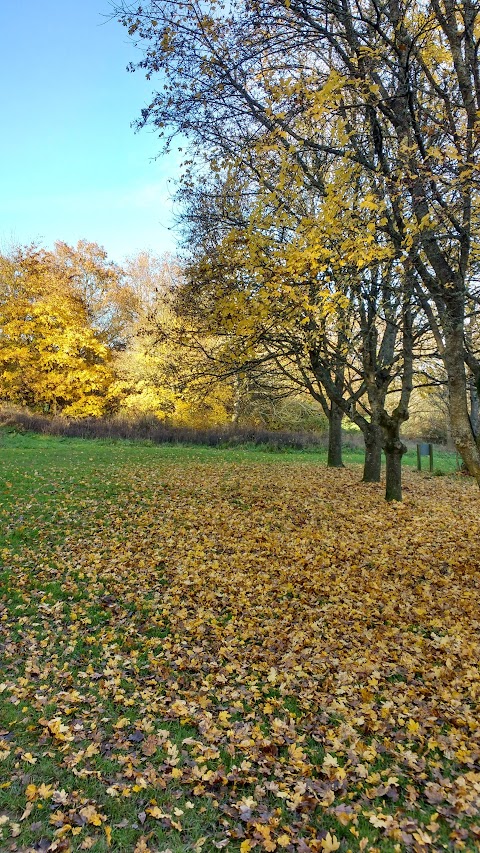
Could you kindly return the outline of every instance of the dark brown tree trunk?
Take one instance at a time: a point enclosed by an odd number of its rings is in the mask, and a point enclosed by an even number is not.
[[[398,425],[392,426],[392,428],[384,431],[385,436],[384,441],[384,448],[386,460],[386,488],[385,499],[388,501],[402,501],[402,458],[407,449],[401,440],[398,433],[399,428]]]
[[[451,430],[453,440],[456,448],[471,475],[475,477],[476,481],[480,486],[480,454],[472,428],[467,402],[467,380],[464,359],[463,323],[460,317],[458,322],[450,321],[448,329],[445,333],[445,347],[444,360],[447,376]]]
[[[363,476],[363,482],[369,482],[376,483],[380,482],[381,474],[382,448],[382,435],[380,426],[378,424],[370,423],[364,432],[365,450],[365,458]]]
[[[480,421],[480,406],[478,390],[474,377],[472,376],[469,381],[470,407],[470,416],[472,428],[476,441],[478,441]]]
[[[341,424],[342,426],[343,413],[337,404],[332,401],[329,414],[329,436],[327,462],[327,467],[344,467],[342,457],[342,433]]]

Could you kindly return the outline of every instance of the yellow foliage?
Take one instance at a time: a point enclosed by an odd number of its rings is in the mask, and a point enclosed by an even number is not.
[[[0,396],[9,402],[22,403],[53,413],[60,410],[67,416],[101,415],[105,412],[107,391],[113,377],[108,349],[90,328],[83,304],[69,286],[68,281],[52,269],[45,254],[34,250],[17,253],[13,258],[0,258],[1,287],[0,298],[2,325],[0,332]]]

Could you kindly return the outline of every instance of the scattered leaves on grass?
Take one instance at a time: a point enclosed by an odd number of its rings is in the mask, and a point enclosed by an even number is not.
[[[36,537],[7,540],[0,555],[6,569],[0,614],[3,668],[0,700],[4,713],[0,741],[3,774],[12,784],[0,791],[2,850],[60,850],[171,851],[231,849],[236,851],[477,850],[480,836],[479,619],[478,615],[480,498],[469,482],[407,475],[407,498],[402,505],[386,505],[380,488],[358,483],[358,470],[330,471],[306,464],[157,463],[153,450],[150,461],[120,467],[104,462],[102,471],[68,483],[68,468],[39,467],[29,513],[36,521]],[[3,519],[13,526],[20,507],[13,487]],[[15,484],[24,476],[31,485],[31,470],[20,465],[8,477]],[[49,508],[39,523],[40,500]]]

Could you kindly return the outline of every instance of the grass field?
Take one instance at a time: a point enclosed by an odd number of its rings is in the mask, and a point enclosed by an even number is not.
[[[404,503],[386,505],[382,486],[361,484],[360,456],[349,452],[344,471],[326,470],[324,454],[154,446],[9,434],[0,436],[0,564],[0,851],[218,851],[387,851],[478,850],[480,846],[480,770],[479,675],[480,493],[470,479],[455,475],[440,477],[414,471],[415,454],[406,459]],[[435,468],[444,473],[455,471],[455,456],[436,456]]]

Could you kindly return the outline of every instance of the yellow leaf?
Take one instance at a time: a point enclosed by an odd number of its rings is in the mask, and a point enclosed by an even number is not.
[[[67,823],[62,826],[55,834],[56,838],[61,838],[65,835],[70,831],[72,830],[72,826],[71,825]]]
[[[42,782],[38,789],[38,796],[42,799],[47,799],[51,797],[53,793],[53,785],[47,785]]]
[[[230,714],[226,711],[221,711],[218,716],[218,719],[220,723],[228,724],[230,720]]]
[[[101,826],[102,822],[102,818],[93,805],[88,805],[79,810],[79,812],[85,819],[89,824],[96,826]]]
[[[335,835],[332,836],[329,831],[325,838],[321,842],[321,847],[324,853],[332,853],[340,848],[340,843]]]
[[[150,815],[152,817],[156,819],[160,819],[166,817],[165,813],[161,811],[161,809],[157,806],[153,806],[147,809],[146,808],[146,813]]]

